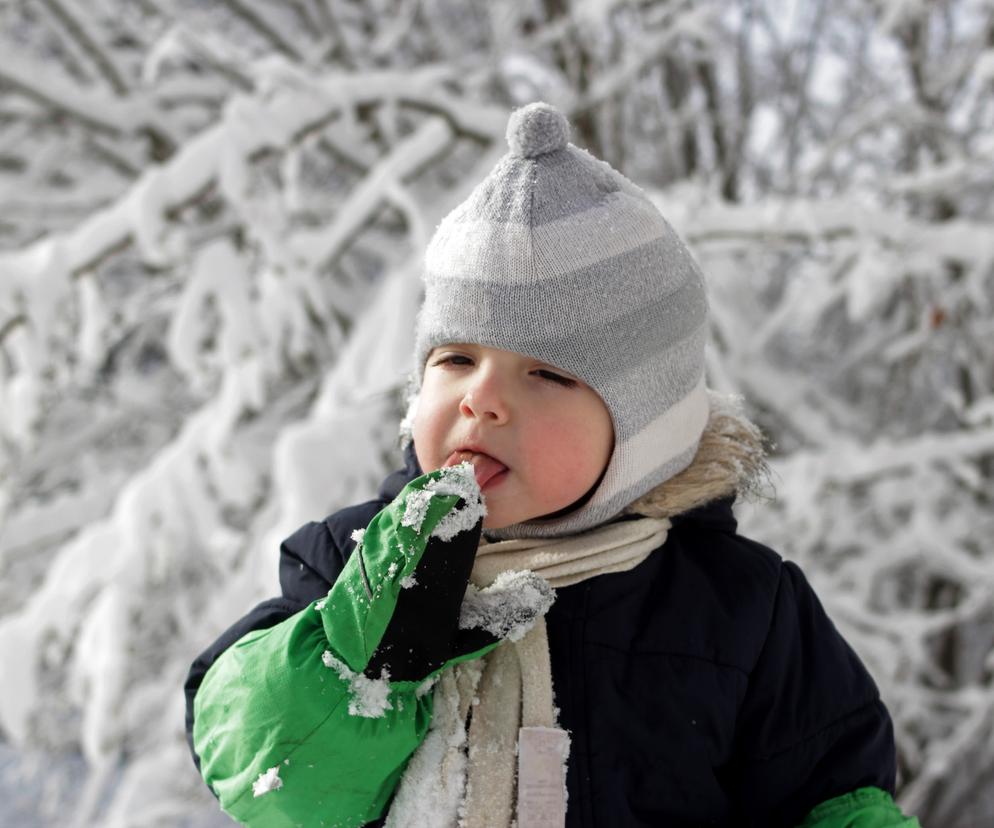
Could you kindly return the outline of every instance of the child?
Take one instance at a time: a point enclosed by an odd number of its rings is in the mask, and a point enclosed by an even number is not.
[[[197,766],[229,815],[252,826],[697,826],[911,828],[894,804],[895,754],[891,722],[870,676],[828,619],[797,566],[738,534],[730,505],[764,467],[757,429],[707,391],[703,377],[708,304],[702,274],[683,244],[639,189],[607,165],[569,144],[564,116],[544,103],[514,112],[508,127],[509,152],[466,201],[442,222],[426,252],[426,294],[417,329],[416,383],[405,469],[384,481],[378,497],[305,526],[283,543],[280,574],[283,595],[257,607],[194,662],[187,684],[187,730]]]

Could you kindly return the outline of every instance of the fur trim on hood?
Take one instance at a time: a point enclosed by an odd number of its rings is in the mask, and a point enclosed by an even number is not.
[[[736,493],[746,497],[762,497],[763,482],[769,480],[769,469],[765,459],[768,442],[759,428],[746,417],[742,410],[740,397],[724,395],[709,390],[711,412],[695,457],[686,469],[660,484],[630,504],[624,514],[638,514],[655,518],[672,517],[713,501]]]

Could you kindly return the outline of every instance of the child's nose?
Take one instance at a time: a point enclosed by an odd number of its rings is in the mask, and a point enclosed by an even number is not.
[[[500,378],[482,371],[466,391],[460,404],[460,410],[464,415],[479,418],[487,421],[494,425],[499,425],[507,422],[509,415],[509,410],[507,402],[507,389],[503,387]]]

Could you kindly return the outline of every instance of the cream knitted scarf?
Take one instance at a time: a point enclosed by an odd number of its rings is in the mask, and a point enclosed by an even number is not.
[[[431,730],[410,761],[399,786],[386,823],[389,828],[504,828],[514,821],[518,738],[522,728],[557,728],[545,619],[540,616],[522,639],[503,643],[484,658],[462,664],[442,674],[434,690],[434,710]],[[470,582],[478,588],[488,587],[502,573],[528,570],[545,578],[553,588],[564,587],[598,575],[631,570],[664,544],[671,524],[668,518],[738,490],[752,490],[765,468],[761,434],[754,425],[713,395],[712,414],[693,463],[685,470],[632,504],[626,512],[640,517],[599,527],[577,535],[560,538],[522,539],[480,544]]]

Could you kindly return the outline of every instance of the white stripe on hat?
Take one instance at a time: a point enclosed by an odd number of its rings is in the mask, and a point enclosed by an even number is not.
[[[648,478],[660,467],[697,445],[709,415],[709,400],[703,376],[689,394],[666,410],[638,433],[620,445],[616,445],[612,458],[601,484],[589,503],[592,508],[605,505],[622,490],[627,490],[636,482]]]

